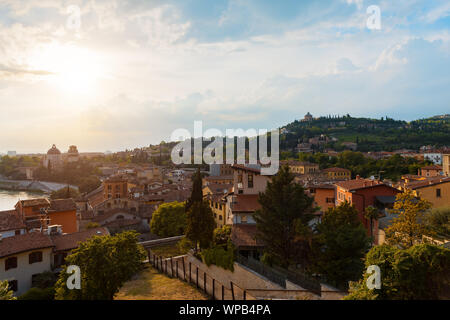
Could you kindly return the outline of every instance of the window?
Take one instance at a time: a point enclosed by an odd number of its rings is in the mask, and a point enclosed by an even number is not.
[[[241,223],[247,223],[247,216],[246,215],[242,215],[241,219]]]
[[[21,230],[20,232],[20,230],[15,230],[15,235],[20,235]]]
[[[253,174],[248,174],[248,188],[253,188]]]
[[[222,220],[222,215],[219,215],[219,220]]]
[[[243,179],[243,178],[242,174],[238,174],[238,183],[242,183]]]
[[[436,197],[440,198],[441,196],[441,189],[436,189]]]
[[[326,203],[334,203],[335,201],[335,199],[333,198],[326,198]]]
[[[37,263],[38,262],[42,262],[42,252],[40,251],[36,251],[38,252],[33,252],[29,254],[29,264]]]
[[[17,257],[12,257],[5,260],[5,271],[8,271],[6,270],[17,268]]]
[[[314,188],[310,188],[310,193],[314,194],[315,192],[316,194],[316,189]]]
[[[8,282],[9,286],[9,290],[11,290],[15,292],[18,291],[18,281],[16,280],[12,280]]]

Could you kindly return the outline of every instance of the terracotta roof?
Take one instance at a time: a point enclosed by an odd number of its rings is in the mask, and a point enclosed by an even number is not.
[[[232,203],[231,207],[233,212],[253,212],[261,208],[261,206],[259,202],[258,201],[258,195],[249,194],[243,195],[245,194],[239,194],[232,197],[235,197],[235,202]]]
[[[74,249],[78,247],[79,243],[87,240],[93,236],[109,235],[109,231],[103,227],[94,228],[83,231],[73,233],[69,234],[59,235],[50,236],[53,243],[55,247],[55,251],[63,251],[70,250]]]
[[[50,206],[49,211],[58,212],[71,211],[76,210],[76,204],[73,199],[59,199],[55,200],[51,200],[50,202]]]
[[[114,208],[100,215],[94,216],[92,219],[92,221],[97,222],[101,222],[109,218],[118,213],[128,214],[132,215],[136,215],[135,214],[130,212],[130,210],[126,209],[118,208]]]
[[[256,239],[257,228],[255,224],[235,224],[232,226],[231,239],[234,245],[238,247],[262,247],[263,245],[261,241]]]
[[[223,176],[208,176],[203,179],[207,180],[232,180],[235,178],[231,175],[225,175]]]
[[[257,168],[249,167],[245,165],[238,164],[234,164],[233,166],[232,164],[232,169],[239,170],[241,170],[253,172],[259,174],[260,174],[261,170]]]
[[[442,166],[434,165],[429,165],[431,166],[426,166],[419,168],[422,170],[437,170],[441,171],[443,169]]]
[[[21,229],[26,227],[24,223],[15,210],[12,210],[8,211],[1,211],[0,214],[0,232],[10,230],[14,230]]]
[[[430,178],[423,180],[415,181],[405,184],[405,187],[413,190],[426,187],[443,183],[447,183],[450,182],[450,177],[432,177],[434,178]]]
[[[380,185],[384,185],[382,182],[374,180],[364,179],[355,179],[353,180],[343,181],[335,183],[337,186],[347,190],[353,190]]]
[[[39,232],[34,232],[26,234],[5,238],[0,241],[0,258],[6,257],[12,255],[18,254],[24,252],[40,249],[46,248],[50,248],[54,246],[49,236]]]
[[[48,206],[50,205],[50,201],[46,198],[38,198],[38,199],[20,200],[22,207],[39,206],[37,205],[44,206]]]
[[[343,168],[335,167],[331,167],[333,168],[327,168],[322,170],[322,172],[346,172],[350,173],[351,171],[347,169]]]
[[[82,211],[80,212],[81,216],[81,220],[89,220],[93,219],[94,215],[94,211],[93,210],[90,210],[86,211]]]
[[[139,219],[121,219],[119,220],[115,220],[108,223],[104,225],[105,227],[110,228],[117,228],[124,227],[128,226],[141,224],[141,220]]]
[[[214,193],[219,193],[224,194],[224,190],[227,190],[227,192],[230,192],[232,187],[233,187],[233,184],[218,184],[212,183],[208,185],[203,188],[208,188]]]

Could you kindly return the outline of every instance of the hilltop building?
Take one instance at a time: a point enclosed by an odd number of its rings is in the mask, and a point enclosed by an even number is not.
[[[62,159],[62,155],[60,151],[56,146],[54,143],[52,146],[44,157],[43,160],[43,166],[47,168],[57,168],[61,167],[63,162]]]

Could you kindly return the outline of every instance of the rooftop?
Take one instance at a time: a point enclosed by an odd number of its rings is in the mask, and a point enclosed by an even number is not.
[[[109,235],[109,231],[103,227],[94,228],[83,231],[73,233],[69,234],[59,235],[50,236],[53,243],[55,247],[55,251],[63,251],[70,250],[74,249],[78,247],[79,243],[87,240],[93,236]]]
[[[8,211],[1,211],[0,214],[0,232],[10,230],[14,230],[21,229],[26,227],[22,220],[19,216],[17,212],[18,211],[12,210]]]
[[[33,232],[6,238],[5,238],[0,241],[0,258],[25,252],[39,249],[50,248],[54,246],[49,236],[39,232]]]

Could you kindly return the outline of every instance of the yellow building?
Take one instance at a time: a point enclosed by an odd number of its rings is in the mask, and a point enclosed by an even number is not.
[[[450,154],[444,154],[442,159],[443,165],[443,169],[444,175],[450,177]]]
[[[414,191],[415,195],[419,197],[432,203],[433,208],[446,207],[450,207],[450,177],[436,177],[418,181],[415,181],[405,185],[404,188],[410,189]]]
[[[210,184],[203,188],[203,195],[205,199],[207,199],[213,212],[217,227],[221,227],[225,225],[226,201],[224,198],[232,189],[232,184]]]
[[[322,173],[326,175],[328,179],[333,180],[350,180],[351,178],[351,171],[347,169],[335,167],[331,168],[324,169],[323,168]]]
[[[310,174],[319,173],[320,169],[319,170],[319,165],[314,163],[297,161],[293,160],[290,160],[286,161],[281,161],[281,165],[285,165],[287,164],[289,168],[292,173],[303,174]]]

